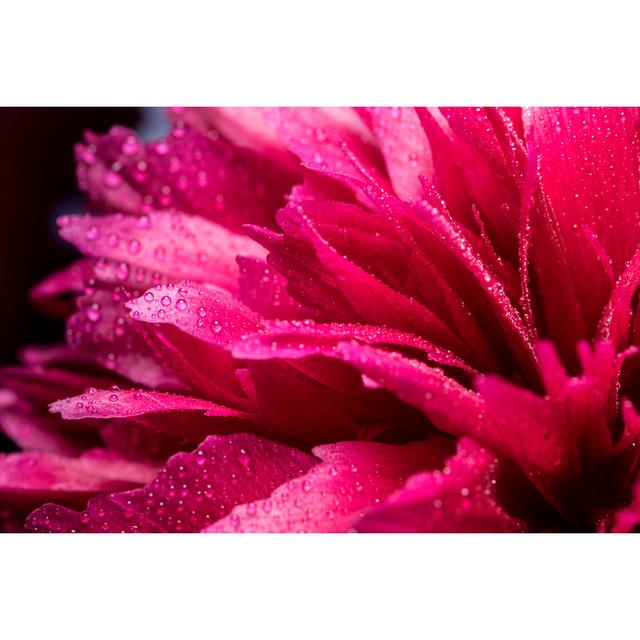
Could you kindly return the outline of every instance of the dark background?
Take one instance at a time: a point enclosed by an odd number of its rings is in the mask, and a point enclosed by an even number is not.
[[[70,262],[76,253],[56,237],[54,221],[57,215],[78,211],[84,201],[76,186],[73,147],[86,128],[102,133],[115,123],[135,127],[140,123],[142,112],[135,108],[95,108],[0,108],[0,301],[0,365],[14,362],[17,350],[26,343],[45,343],[61,340],[63,336],[62,324],[41,316],[30,307],[27,294],[30,287],[50,272]]]

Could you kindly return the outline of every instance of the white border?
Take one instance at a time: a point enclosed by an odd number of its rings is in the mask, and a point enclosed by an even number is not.
[[[320,536],[284,535],[147,535],[13,536],[2,538],[2,577],[0,584],[3,637],[13,639],[38,637],[95,640],[119,638],[219,638],[338,639],[347,638],[422,639],[472,638],[477,639],[613,638],[632,637],[638,626],[636,577],[640,568],[639,538],[634,536],[537,535],[330,535]]]
[[[545,0],[420,1],[416,0],[325,0],[318,2],[291,0],[205,2],[201,0],[134,2],[129,0],[30,2],[5,3],[0,16],[0,51],[2,67],[0,102],[9,105],[117,105],[164,106],[172,104],[206,105],[449,104],[625,104],[638,102],[637,63],[640,49],[634,5],[627,0],[564,2]]]

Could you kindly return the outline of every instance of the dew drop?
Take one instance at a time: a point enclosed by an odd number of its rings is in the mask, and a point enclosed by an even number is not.
[[[98,238],[99,234],[99,230],[97,226],[95,225],[91,225],[87,230],[85,234],[86,239],[91,241],[95,241]]]
[[[137,255],[140,251],[141,249],[141,245],[139,241],[135,239],[134,239],[129,242],[128,247],[129,253],[133,255]]]
[[[93,302],[87,309],[86,313],[87,317],[90,321],[95,323],[99,321],[101,317],[101,306],[98,302]]]

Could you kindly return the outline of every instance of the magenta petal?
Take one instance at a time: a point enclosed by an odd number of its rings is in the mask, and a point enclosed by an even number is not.
[[[64,317],[70,314],[73,310],[73,305],[65,298],[70,294],[76,294],[83,291],[86,281],[94,276],[95,261],[91,259],[80,259],[65,268],[50,275],[33,287],[30,292],[30,297],[34,304],[46,312],[52,315]]]
[[[57,427],[57,421],[53,417],[22,410],[17,408],[13,410],[7,409],[0,409],[0,429],[4,434],[23,450],[28,451],[42,451],[67,456],[77,456],[83,451],[83,439],[72,433],[65,433]]]
[[[380,156],[370,133],[351,108],[275,108],[267,110],[266,117],[288,149],[297,155],[305,166],[349,182],[350,178],[364,179],[382,190],[388,190],[388,181],[385,175]]]
[[[625,412],[626,429],[622,436],[613,427],[618,413],[616,387],[626,354],[616,354],[611,343],[597,343],[593,348],[582,342],[578,349],[583,372],[576,378],[568,375],[551,345],[543,343],[538,349],[547,394],[541,396],[494,376],[478,377],[476,385],[486,405],[485,423],[492,426],[483,433],[484,442],[490,444],[492,449],[514,460],[548,501],[562,514],[578,523],[597,517],[590,510],[593,504],[601,501],[603,496],[617,496],[627,476],[637,469],[634,430],[629,413]]]
[[[185,281],[176,285],[158,286],[148,291],[142,296],[129,302],[127,306],[131,311],[131,317],[136,320],[161,324],[171,324],[188,334],[213,345],[224,346],[242,335],[260,330],[262,326],[261,317],[225,291],[210,287],[200,286]]]
[[[276,164],[294,172],[299,171],[299,165],[294,155],[289,152],[284,144],[279,138],[273,125],[269,123],[266,117],[266,109],[254,107],[219,107],[181,108],[170,108],[170,113],[176,122],[182,121],[187,123],[197,131],[215,140],[222,134],[226,139],[243,148],[252,149]]]
[[[56,500],[66,504],[78,505],[91,496],[102,492],[122,490],[148,482],[154,475],[155,469],[147,465],[127,461],[97,452],[85,454],[79,458],[72,458],[44,452],[0,454],[0,503],[14,505],[18,508],[34,507],[47,501]]]
[[[418,352],[429,360],[440,365],[459,368],[469,373],[475,373],[463,360],[451,352],[413,334],[378,326],[354,324],[322,324],[309,321],[296,321],[288,322],[278,321],[267,324],[264,330],[258,333],[244,336],[233,344],[233,353],[237,358],[258,359],[270,359],[276,355],[280,358],[295,359],[317,354],[329,354],[340,342],[359,341],[368,344],[391,346]]]
[[[129,418],[147,414],[189,411],[204,412],[205,416],[227,418],[247,418],[246,414],[234,410],[208,401],[181,395],[143,390],[98,390],[92,389],[81,395],[56,401],[50,405],[50,411],[60,413],[65,420],[76,420],[86,418],[102,419],[113,418]]]
[[[360,320],[367,324],[379,324],[422,335],[428,339],[447,347],[459,344],[458,340],[442,320],[424,306],[399,292],[361,267],[336,249],[322,237],[303,207],[289,207],[278,212],[278,221],[285,231],[284,237],[262,235],[261,240],[270,250],[269,263],[274,265],[289,280],[289,290],[297,293],[296,297],[308,304],[322,305],[321,311],[333,318],[342,314],[345,320]]]
[[[247,237],[236,234],[221,226],[199,217],[176,212],[158,211],[139,217],[116,215],[96,217],[88,215],[60,218],[60,235],[77,246],[82,252],[90,256],[108,258],[122,263],[127,272],[136,266],[166,274],[172,278],[209,282],[230,290],[236,290],[239,271],[235,258],[238,254],[264,258],[264,250]]]
[[[394,393],[402,400],[421,409],[439,428],[454,435],[482,433],[487,428],[484,422],[484,403],[478,394],[467,389],[437,368],[433,368],[417,360],[405,357],[397,353],[357,343],[341,342],[328,346],[318,345],[316,340],[300,335],[298,350],[303,356],[323,355],[338,359],[353,366],[361,373],[366,384],[372,387],[381,387]],[[240,342],[237,347],[241,357],[263,359],[264,353],[258,337],[258,345],[254,352],[255,344],[250,339],[247,348]],[[272,357],[291,357],[292,349],[287,345],[280,345],[276,342],[269,347]]]
[[[405,485],[364,516],[354,527],[361,532],[408,532],[412,533],[429,532],[520,532],[526,530],[526,523],[508,515],[496,502],[497,459],[469,438],[464,438],[459,441],[456,454],[447,460],[443,469],[420,473],[409,478]]]
[[[237,260],[240,270],[238,298],[250,308],[265,318],[286,319],[308,316],[313,313],[291,297],[287,290],[287,280],[263,260],[255,258],[238,256]]]
[[[362,514],[401,485],[408,476],[421,469],[433,468],[439,465],[451,450],[451,443],[445,439],[434,438],[431,440],[404,445],[390,445],[362,442],[345,442],[317,447],[312,451],[323,461],[303,476],[280,486],[268,498],[236,507],[228,516],[205,529],[206,532],[261,532],[265,533],[284,532],[341,532],[349,530]]]
[[[60,363],[60,366],[23,366],[7,367],[0,369],[0,380],[5,388],[14,392],[22,400],[43,407],[63,396],[76,394],[89,387],[98,386],[111,386],[116,382],[116,378],[112,377],[103,371],[92,372],[91,370],[79,371]]]
[[[180,389],[180,382],[168,372],[162,361],[152,352],[135,322],[129,316],[124,304],[130,293],[117,286],[111,289],[87,288],[87,293],[77,298],[77,311],[67,320],[66,333],[68,345],[77,353],[93,360],[138,385],[146,385],[152,388]],[[97,382],[86,386],[104,386]]]
[[[598,329],[599,337],[604,340],[610,340],[620,349],[624,349],[628,344],[632,331],[632,325],[637,309],[637,302],[633,303],[640,285],[640,250],[638,250],[628,262],[624,270],[619,277],[611,292],[610,298],[600,320]]]
[[[132,130],[114,126],[106,135],[85,134],[86,143],[76,146],[79,185],[101,209],[137,214],[148,213],[153,210],[170,208],[197,214],[239,232],[243,223],[272,224],[275,211],[284,204],[284,197],[293,183],[293,175],[246,148],[241,149],[218,135],[203,136],[188,127],[177,125],[165,139],[143,144]]]
[[[191,390],[197,395],[205,396],[215,402],[238,408],[249,409],[253,403],[237,377],[238,362],[221,346],[205,342],[186,333],[171,324],[137,323],[142,328],[146,339],[157,358],[161,361]]]
[[[613,260],[614,272],[618,275],[640,241],[640,168],[637,163],[640,144],[638,137],[639,114],[636,108],[535,108],[525,110],[525,125],[539,152],[541,173],[544,186],[557,213],[562,233],[569,242],[576,226],[586,225],[592,228]],[[611,225],[611,212],[615,212],[616,224]]]
[[[152,431],[158,431],[181,437],[190,442],[197,442],[207,435],[214,433],[224,433],[238,430],[238,420],[250,420],[251,416],[242,412],[204,400],[185,396],[141,390],[101,390],[90,389],[82,395],[57,401],[51,404],[50,411],[60,413],[65,420],[126,418],[132,419]]]
[[[178,414],[174,413],[151,414],[147,421],[153,424],[154,429],[142,423],[139,419],[115,419],[104,422],[99,428],[99,436],[106,450],[129,460],[142,462],[158,466],[162,466],[170,456],[181,451],[191,450],[198,443],[200,439],[174,433],[179,429],[173,428],[173,434],[169,425],[162,429],[158,427],[157,422],[170,421],[184,424],[184,418],[195,418],[203,423],[203,418],[195,413],[182,412]]]
[[[141,489],[102,496],[91,500],[82,514],[53,504],[44,505],[29,516],[27,525],[31,530],[41,532],[195,532],[225,516],[238,504],[261,499],[269,495],[277,486],[306,472],[317,461],[312,456],[296,449],[248,434],[236,434],[228,437],[210,436],[193,453],[180,453],[172,457],[154,480]]]

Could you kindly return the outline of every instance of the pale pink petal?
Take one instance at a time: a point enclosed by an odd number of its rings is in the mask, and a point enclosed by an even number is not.
[[[188,279],[216,284],[232,291],[236,289],[239,270],[235,259],[237,255],[264,257],[264,250],[246,236],[241,236],[203,218],[175,212],[155,211],[140,217],[114,215],[97,217],[89,215],[79,216],[65,216],[59,220],[61,236],[74,244],[84,253],[90,256],[108,258],[125,264],[129,270],[139,267],[166,274],[175,279]]]
[[[363,179],[381,189],[387,191],[390,187],[384,171],[382,159],[370,133],[351,108],[275,108],[266,110],[266,116],[287,148],[298,156],[303,164],[312,169],[349,182],[350,178]]]
[[[433,164],[429,143],[415,110],[409,107],[373,107],[357,109],[363,119],[371,129],[377,140],[385,159],[386,165],[396,194],[402,199],[409,200],[421,197],[424,191],[419,176],[433,177]]]
[[[190,108],[177,107],[169,109],[169,113],[176,122],[185,122],[201,133],[215,140],[221,135],[240,147],[251,149],[271,160],[274,164],[282,166],[292,171],[299,171],[299,164],[293,154],[289,152],[278,136],[276,129],[269,123],[266,117],[266,109],[255,107],[204,107]]]

